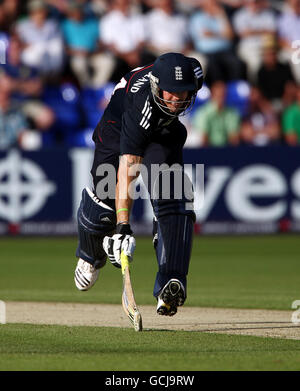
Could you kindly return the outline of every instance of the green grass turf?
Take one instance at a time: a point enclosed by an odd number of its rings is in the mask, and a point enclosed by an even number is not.
[[[244,336],[212,334],[178,331],[146,331],[138,334],[132,329],[27,325],[0,325],[0,370],[99,370],[103,371],[162,370],[260,370],[300,370],[300,341]],[[291,309],[292,300],[300,299],[299,284],[300,267],[299,258],[299,238],[295,236],[266,236],[262,237],[195,237],[189,276],[189,284],[187,305],[252,308]],[[99,281],[90,292],[77,292],[73,282],[73,273],[76,262],[74,255],[76,239],[12,239],[0,239],[1,257],[0,300],[66,301],[77,302],[120,303],[122,281],[120,271],[109,264],[102,270]],[[154,304],[152,289],[157,268],[150,238],[138,238],[132,273],[136,296],[140,304]]]
[[[144,331],[138,334],[132,329],[81,327],[17,325],[8,325],[0,325],[0,371],[22,370],[26,371],[31,370],[45,371],[49,370],[114,371],[175,371],[232,370],[236,371],[261,370],[279,371],[284,370],[300,370],[300,341],[244,336],[236,336],[177,331]]]
[[[300,240],[298,236],[275,236],[243,237],[195,237],[188,279],[188,297],[185,305],[194,306],[207,306],[241,308],[291,309],[291,303],[300,298]],[[87,302],[94,303],[120,303],[122,280],[120,271],[108,263],[102,270],[97,284],[88,292],[77,292],[73,282],[73,274],[76,263],[75,252],[76,238],[27,239],[11,238],[2,238],[0,241],[1,257],[0,290],[0,300]],[[151,238],[137,238],[137,246],[132,267],[132,277],[137,300],[139,304],[155,304],[152,294],[153,285],[157,268],[154,251],[152,247]]]

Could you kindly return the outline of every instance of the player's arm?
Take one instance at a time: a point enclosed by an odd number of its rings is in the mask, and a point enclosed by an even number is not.
[[[117,219],[118,223],[125,221],[125,222],[129,222],[130,211],[133,203],[134,189],[134,182],[139,175],[140,171],[140,168],[145,150],[150,141],[150,133],[149,128],[152,109],[151,109],[148,97],[143,96],[140,102],[135,103],[128,107],[123,116],[122,128],[120,140],[120,158],[116,191],[116,205]],[[148,110],[142,110],[146,108]]]
[[[139,174],[139,165],[142,159],[141,157],[129,154],[123,154],[120,158],[118,173],[118,178],[116,188],[115,202],[116,210],[117,222],[115,234],[112,237],[106,236],[103,241],[103,247],[113,265],[119,268],[121,267],[121,253],[124,252],[131,261],[135,247],[135,239],[132,232],[129,221],[130,213],[133,202],[133,184]]]
[[[103,247],[107,254],[112,264],[117,267],[121,267],[121,261],[120,257],[122,250],[131,261],[135,247],[135,240],[129,223],[130,217],[130,213],[133,202],[134,192],[134,183],[140,172],[140,166],[145,148],[148,143],[148,136],[140,124],[143,117],[142,110],[138,107],[133,106],[123,114],[122,122],[122,130],[120,140],[120,151],[121,155],[119,164],[118,175],[118,179],[116,189],[116,199],[115,203],[117,218],[116,234],[110,238],[106,237],[103,243]]]
[[[103,247],[107,254],[112,264],[117,267],[121,267],[121,254],[122,250],[128,257],[131,261],[135,247],[135,239],[129,223],[130,213],[133,202],[134,190],[134,183],[140,172],[139,168],[142,160],[142,157],[130,154],[125,154],[121,155],[118,172],[118,179],[116,189],[116,199],[115,203],[116,207],[117,220],[116,233],[111,237],[105,237],[103,243]]]
[[[116,189],[116,202],[117,220],[117,224],[129,224],[130,213],[132,206],[133,202],[134,188],[134,183],[138,176],[140,172],[140,165],[143,157],[129,154],[125,154],[121,156],[120,161],[118,173],[118,179]]]

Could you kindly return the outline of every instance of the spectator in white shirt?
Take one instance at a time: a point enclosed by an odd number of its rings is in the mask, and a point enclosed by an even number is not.
[[[246,0],[246,5],[235,13],[233,19],[233,25],[236,33],[239,38],[238,49],[238,54],[242,60],[246,63],[248,71],[248,76],[250,80],[254,82],[256,78],[257,71],[262,61],[262,49],[266,38],[276,35],[276,20],[274,12],[268,7],[268,2],[265,0]]]
[[[114,56],[116,61],[114,70],[110,80],[114,82],[119,81],[122,76],[131,69],[141,65],[144,61],[143,56],[143,51],[145,40],[144,20],[141,14],[131,12],[131,0],[113,0],[112,5],[112,10],[107,13],[101,20],[100,25],[100,41],[104,48],[110,52]]]
[[[26,65],[34,67],[46,74],[53,73],[57,73],[62,69],[63,63],[63,56],[64,50],[62,36],[56,21],[47,19],[48,14],[47,10],[47,6],[43,0],[31,0],[28,6],[29,14],[28,18],[17,23],[16,28],[16,32],[25,45],[26,46],[22,54],[22,60]]]
[[[185,16],[175,12],[174,4],[174,0],[153,0],[154,8],[145,16],[147,43],[147,49],[151,51],[156,57],[167,52],[180,52],[184,54],[188,48],[187,20]]]

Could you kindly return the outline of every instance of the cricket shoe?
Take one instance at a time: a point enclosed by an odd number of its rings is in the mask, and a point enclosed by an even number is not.
[[[157,310],[158,315],[174,316],[177,312],[177,307],[183,305],[185,300],[185,291],[184,287],[180,281],[176,279],[171,279],[164,287],[158,297]]]
[[[74,279],[76,287],[81,291],[85,291],[89,289],[94,285],[98,278],[100,269],[96,269],[94,266],[80,258],[79,258],[75,271]]]

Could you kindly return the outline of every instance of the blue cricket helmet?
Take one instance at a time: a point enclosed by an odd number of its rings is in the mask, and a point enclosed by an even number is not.
[[[163,90],[170,92],[193,91],[197,89],[197,83],[195,79],[195,74],[190,60],[182,54],[178,53],[166,53],[157,58],[152,68],[152,75],[158,79],[158,87]]]
[[[198,89],[200,89],[203,83],[203,75],[202,68],[199,62],[193,58],[189,58],[180,53],[166,53],[156,59],[153,65],[150,78],[151,91],[155,102],[163,112],[171,116],[177,116],[186,114],[187,109],[193,105]],[[187,91],[188,92],[188,96],[187,100],[178,103],[182,103],[182,107],[175,112],[171,112],[166,106],[166,100],[162,98],[162,90],[172,93]]]

